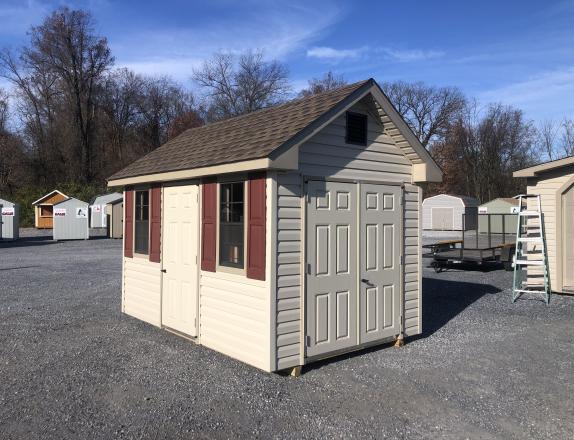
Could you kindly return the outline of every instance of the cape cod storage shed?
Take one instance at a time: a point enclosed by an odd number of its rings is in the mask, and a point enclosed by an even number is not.
[[[89,239],[88,209],[89,204],[75,198],[70,198],[54,205],[53,240],[72,240]]]
[[[526,178],[528,194],[540,194],[546,239],[551,288],[554,292],[567,293],[574,293],[574,155],[563,159],[549,162],[514,172],[514,177]],[[535,203],[535,199],[528,199],[528,204]]]
[[[14,240],[19,238],[19,205],[4,199],[0,199],[0,220],[1,224],[0,231],[0,239],[5,240]]]
[[[107,228],[107,224],[106,205],[111,202],[117,200],[121,200],[123,197],[123,195],[119,193],[112,193],[110,194],[102,195],[95,198],[93,202],[89,207],[90,211],[90,228]]]
[[[422,204],[423,216],[423,229],[428,230],[451,231],[463,231],[463,215],[464,213],[465,230],[477,229],[478,202],[475,198],[464,196],[441,194],[424,199]]]
[[[68,196],[57,190],[54,190],[32,203],[34,207],[35,219],[35,227],[41,229],[51,229],[53,226],[53,206],[62,201],[68,199]]]
[[[110,202],[106,206],[106,214],[108,218],[108,237],[113,238],[119,239],[123,237],[123,197]]]
[[[109,186],[124,187],[124,248],[122,312],[192,338],[197,342],[266,371],[295,368],[317,359],[422,332],[421,312],[420,183],[441,180],[443,174],[391,104],[373,79],[187,131],[110,177]]]
[[[484,234],[488,233],[490,221],[490,232],[494,234],[516,234],[517,220],[518,200],[513,198],[497,198],[483,204],[478,207],[478,232]]]

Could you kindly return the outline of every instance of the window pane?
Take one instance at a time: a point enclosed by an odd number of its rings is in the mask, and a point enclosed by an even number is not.
[[[149,232],[149,191],[136,191],[135,216],[134,245],[134,252],[142,254],[148,254]]]
[[[244,267],[244,204],[243,200],[244,196],[244,182],[228,183],[220,185],[220,217],[219,240],[219,264],[223,266],[242,268]]]

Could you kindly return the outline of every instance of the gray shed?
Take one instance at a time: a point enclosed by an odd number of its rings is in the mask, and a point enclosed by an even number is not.
[[[478,207],[478,232],[484,234],[488,233],[489,227],[489,216],[490,218],[490,232],[496,234],[516,234],[517,222],[518,200],[513,198],[497,198],[483,204]]]
[[[111,194],[102,195],[95,198],[93,202],[89,207],[90,211],[90,228],[106,228],[107,226],[106,205],[111,202],[123,198],[123,195],[119,193],[109,193]]]
[[[74,198],[70,198],[55,205],[53,209],[53,236],[54,240],[64,240],[85,239],[89,239],[88,210],[89,204]]]
[[[465,230],[477,229],[478,200],[474,198],[466,196],[441,194],[427,198],[422,202],[423,222],[423,230],[430,230],[453,231],[459,231],[463,230],[463,214],[465,214]]]
[[[108,218],[108,237],[113,238],[123,238],[123,196],[122,198],[115,200],[111,202],[106,205],[106,214]]]
[[[7,240],[14,240],[19,238],[19,205],[4,199],[0,199],[0,205],[1,215],[0,220],[1,224],[0,233],[0,239]]]

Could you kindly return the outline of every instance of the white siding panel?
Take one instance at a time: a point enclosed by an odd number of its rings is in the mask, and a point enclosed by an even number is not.
[[[135,258],[124,258],[124,267],[123,276],[124,290],[122,308],[123,312],[127,314],[156,326],[161,326],[160,306],[161,284],[161,279],[160,264],[151,262],[144,258],[133,257]]]

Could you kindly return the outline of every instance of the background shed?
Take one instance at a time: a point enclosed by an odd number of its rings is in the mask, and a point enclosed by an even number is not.
[[[58,190],[54,190],[32,203],[34,207],[35,219],[35,227],[41,229],[51,229],[53,226],[53,206],[58,203],[67,199],[69,197]]]
[[[108,237],[113,238],[117,238],[121,239],[123,236],[123,197],[110,202],[106,206],[106,214],[108,218],[107,222],[108,224]]]
[[[488,224],[490,216],[490,229],[491,233],[500,234],[505,233],[516,234],[517,218],[518,200],[513,198],[497,198],[483,204],[478,207],[478,227],[479,233],[488,233]]]
[[[96,197],[90,206],[90,228],[106,228],[107,226],[106,205],[111,202],[123,198],[123,195],[119,193],[111,193]]]
[[[0,239],[7,240],[19,239],[19,205],[4,199],[0,199],[1,216],[0,219],[1,223],[0,234]]]
[[[55,205],[54,207],[53,236],[54,240],[64,240],[85,239],[89,239],[88,211],[89,204],[74,198],[70,198]]]
[[[465,196],[440,194],[425,199],[422,204],[423,216],[423,230],[430,230],[453,231],[461,231],[463,228],[463,214],[465,214],[465,224],[466,230],[477,229],[478,200],[474,198]]]

